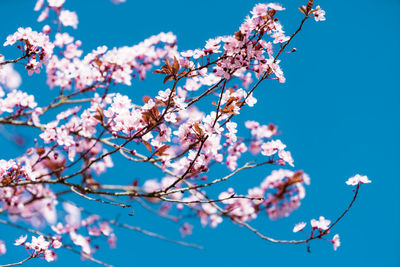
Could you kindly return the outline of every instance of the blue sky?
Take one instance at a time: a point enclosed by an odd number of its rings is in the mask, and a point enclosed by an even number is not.
[[[400,181],[399,168],[400,132],[399,116],[400,112],[399,72],[400,48],[400,4],[399,0],[370,1],[366,0],[314,1],[326,11],[327,21],[316,23],[310,19],[294,42],[297,52],[283,56],[282,65],[287,81],[284,85],[273,81],[262,84],[255,94],[259,101],[255,108],[246,110],[241,120],[254,119],[266,124],[274,122],[283,133],[280,137],[288,146],[295,160],[296,169],[303,169],[312,179],[301,207],[288,218],[272,221],[264,216],[253,223],[261,232],[277,238],[302,238],[290,232],[293,225],[300,221],[308,221],[321,215],[334,220],[352,198],[351,188],[344,184],[347,178],[357,173],[367,175],[374,183],[362,187],[356,203],[350,213],[332,231],[341,235],[342,245],[335,253],[329,243],[317,240],[311,244],[311,253],[307,253],[305,246],[279,245],[267,243],[246,230],[227,221],[215,229],[203,228],[194,220],[194,234],[184,240],[204,245],[205,250],[196,250],[165,242],[133,232],[119,230],[117,250],[102,249],[95,256],[117,266],[279,266],[303,265],[312,266],[400,266],[399,246],[400,206],[399,202]],[[163,31],[172,31],[178,36],[178,48],[183,50],[201,47],[208,38],[235,32],[256,1],[205,0],[201,1],[129,1],[117,6],[106,0],[67,0],[66,8],[77,11],[80,22],[77,30],[70,32],[82,41],[85,53],[103,43],[109,47],[134,44],[153,34]],[[32,11],[34,2],[26,0],[15,1],[1,0],[0,43],[20,26],[31,26],[40,31],[41,25],[35,22],[38,14]],[[179,238],[178,225],[140,210],[132,217],[126,216],[127,212],[82,201],[96,211],[111,217],[118,213],[125,222],[174,238]],[[287,10],[281,14],[280,19],[287,33],[294,32],[302,17],[297,8],[303,1],[280,0]],[[259,184],[271,170],[270,166],[236,176],[231,185],[245,193],[246,188]],[[131,173],[139,178],[145,176],[160,177],[158,172],[145,166],[133,167],[120,159],[118,167],[104,176],[114,179]],[[37,95],[47,91],[43,76],[24,77],[21,89]],[[162,88],[159,80],[151,80],[143,84],[122,89],[124,93],[141,98],[147,87],[150,93]],[[9,246],[9,254],[0,257],[0,263],[10,263],[25,256],[23,249]],[[73,264],[82,264],[78,256],[66,252],[60,254],[56,266],[69,266]],[[18,155],[19,151],[3,138],[1,144],[0,159]],[[20,233],[0,225],[0,238],[10,242]],[[14,50],[0,48],[0,54],[12,57]],[[29,262],[27,266],[38,264],[38,260]],[[46,103],[46,96],[38,100]],[[96,266],[86,261],[85,266]],[[229,185],[221,185],[222,191]]]

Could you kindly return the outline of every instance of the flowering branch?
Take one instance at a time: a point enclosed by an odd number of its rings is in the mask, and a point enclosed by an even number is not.
[[[124,228],[188,247],[202,248],[195,244],[171,239],[146,230],[89,213],[71,200],[91,201],[101,205],[109,205],[129,209],[128,215],[135,216],[136,202],[150,212],[179,224],[182,238],[192,233],[193,227],[188,221],[197,217],[203,226],[217,227],[226,219],[243,226],[263,239],[276,243],[299,244],[322,238],[346,215],[356,199],[360,183],[368,183],[368,178],[361,176],[352,177],[347,183],[357,186],[352,202],[333,224],[323,217],[311,220],[312,231],[306,240],[278,240],[263,235],[248,223],[264,213],[271,219],[286,217],[300,207],[311,178],[301,170],[275,169],[258,185],[243,193],[238,193],[230,187],[216,195],[209,189],[229,180],[243,171],[270,165],[294,167],[294,160],[286,145],[276,137],[281,133],[273,123],[266,125],[251,120],[244,123],[251,136],[244,137],[240,126],[234,121],[246,106],[252,107],[259,101],[254,97],[255,90],[265,80],[276,80],[284,84],[285,78],[280,63],[282,52],[289,53],[297,50],[286,51],[294,38],[301,31],[306,20],[313,18],[317,21],[324,21],[325,12],[311,0],[299,9],[303,15],[299,27],[289,37],[285,34],[277,14],[285,9],[277,4],[257,4],[235,34],[208,40],[203,48],[178,52],[176,37],[171,33],[159,33],[132,47],[109,48],[101,46],[83,56],[82,42],[64,31],[64,27],[78,28],[77,13],[65,9],[63,0],[38,0],[34,10],[41,11],[38,21],[46,21],[51,11],[57,18],[54,26],[45,25],[40,33],[28,28],[20,28],[6,39],[5,46],[16,46],[23,54],[15,60],[0,60],[0,124],[30,130],[37,136],[22,155],[14,159],[0,160],[0,213],[17,219],[16,223],[0,220],[0,222],[33,233],[32,242],[26,242],[27,236],[18,238],[15,244],[26,247],[30,257],[16,264],[20,264],[32,258],[43,258],[48,261],[56,260],[57,255],[54,249],[66,248],[94,262],[110,266],[91,257],[97,250],[92,240],[106,240],[112,249],[116,246],[117,234],[112,227]],[[38,106],[33,95],[17,90],[19,75],[11,65],[22,60],[29,76],[45,71],[47,84],[56,96],[45,105]],[[133,163],[154,166],[163,176],[159,180],[144,176],[135,180],[130,172],[123,172],[127,177],[119,177],[105,183],[101,176],[122,158]],[[144,80],[150,72],[161,78],[165,88],[153,96],[143,96],[142,103],[118,92],[116,84],[131,86],[137,79]],[[19,220],[36,226],[39,222],[54,234],[44,235],[38,231],[19,226]],[[213,171],[215,165],[225,166],[230,172],[217,176]],[[331,241],[336,249],[341,244],[336,234]],[[302,231],[307,223],[299,223],[293,232]],[[5,249],[4,242],[0,240],[0,255]],[[243,157],[255,157],[245,163],[241,163]]]

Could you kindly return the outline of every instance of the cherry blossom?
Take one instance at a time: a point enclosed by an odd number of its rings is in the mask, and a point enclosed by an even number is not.
[[[70,26],[76,29],[78,24],[78,18],[76,13],[68,10],[62,10],[60,13],[59,18],[61,22],[64,26]]]
[[[327,230],[331,221],[326,219],[322,216],[321,217],[320,215],[319,220],[312,219],[311,222],[311,226],[315,229],[323,230]]]
[[[334,235],[334,236],[331,242],[332,242],[334,250],[336,251],[339,246],[341,245],[339,237],[339,235],[338,234]]]
[[[301,222],[297,224],[296,224],[293,229],[293,233],[294,231],[295,233],[303,230],[304,228],[307,224],[306,222]]]
[[[370,181],[367,176],[365,176],[357,174],[357,175],[354,176],[348,179],[346,182],[347,185],[354,185],[352,186],[365,183],[371,183],[371,179]]]
[[[38,73],[40,72],[40,68],[42,64],[46,64],[49,59],[53,55],[54,44],[50,42],[49,37],[45,34],[34,31],[30,27],[24,28],[20,27],[22,28],[18,28],[18,31],[13,34],[8,36],[4,46],[13,45],[19,41],[19,42],[23,43],[21,49],[25,55],[22,57],[26,57],[30,60],[26,66],[29,75],[35,72]]]
[[[25,246],[35,250],[37,252],[43,251],[48,249],[50,243],[49,242],[45,240],[43,236],[39,236],[39,237],[32,236],[32,241],[31,243],[27,242],[25,245]]]
[[[6,246],[3,240],[0,240],[0,255],[4,255],[7,251]]]
[[[24,245],[25,242],[27,238],[27,235],[23,236],[20,236],[17,240],[16,238],[14,245],[18,246],[19,245]]]
[[[188,223],[184,223],[184,225],[179,229],[181,233],[181,236],[184,237],[187,235],[191,235],[192,233],[193,226],[192,225]]]
[[[47,0],[48,4],[50,7],[54,7],[57,8],[62,7],[62,6],[65,2],[65,0]],[[41,0],[37,1],[39,2]]]
[[[320,8],[320,6],[317,6],[313,14],[316,21],[324,21],[326,20],[325,15],[325,11]]]
[[[111,234],[107,240],[108,244],[109,244],[110,248],[116,248],[116,244],[117,238],[115,234]]]
[[[18,112],[20,112],[25,109],[31,109],[36,108],[37,104],[34,99],[34,96],[18,90],[13,90],[7,94],[5,98],[1,99],[0,100],[0,114],[4,113],[5,112],[9,113],[13,113],[15,108],[18,108]]]

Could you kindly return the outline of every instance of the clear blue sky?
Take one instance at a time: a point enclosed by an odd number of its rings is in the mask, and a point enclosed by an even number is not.
[[[264,83],[254,94],[260,100],[255,108],[246,110],[243,119],[255,119],[265,124],[272,122],[278,125],[283,134],[280,138],[286,143],[294,156],[296,168],[305,170],[311,176],[311,183],[301,207],[288,218],[272,221],[262,217],[255,224],[262,232],[278,238],[301,238],[290,231],[295,223],[322,215],[333,220],[345,208],[352,196],[351,189],[344,183],[347,178],[357,173],[368,175],[373,183],[362,187],[359,198],[350,213],[332,232],[341,235],[342,245],[335,253],[329,243],[317,240],[311,244],[312,253],[307,253],[304,246],[276,245],[265,242],[241,227],[226,221],[216,229],[203,228],[194,220],[194,234],[184,240],[206,246],[202,251],[168,243],[133,232],[119,230],[117,250],[103,249],[94,256],[117,266],[325,266],[400,266],[400,206],[399,196],[400,186],[399,164],[400,108],[399,76],[400,44],[400,2],[396,0],[371,1],[367,0],[338,1],[314,1],[327,11],[325,22],[307,22],[303,32],[293,41],[298,53],[284,56],[282,66],[288,79],[284,85],[273,82]],[[85,53],[103,43],[109,47],[134,44],[151,35],[163,31],[172,31],[178,36],[178,45],[182,50],[201,47],[208,38],[234,32],[257,1],[208,0],[198,1],[141,1],[129,0],[117,7],[107,0],[67,0],[66,7],[77,12],[80,22],[76,31],[71,31],[76,38],[82,40]],[[38,14],[33,12],[34,1],[22,0],[0,0],[0,43],[20,26],[33,26],[39,31],[42,27],[35,22]],[[178,224],[150,215],[139,209],[134,217],[127,217],[126,212],[90,203],[91,209],[111,216],[119,212],[123,221],[170,237],[179,238]],[[105,175],[113,180],[130,173],[138,177],[159,178],[157,170],[142,167],[133,167],[122,160],[116,160],[119,167]],[[288,34],[296,28],[302,16],[296,8],[306,1],[280,0],[287,10],[281,14],[281,20]],[[258,184],[271,171],[269,167],[238,175],[232,183],[239,191]],[[37,95],[47,90],[43,75],[29,79],[25,75],[21,89]],[[162,87],[158,80],[123,89],[123,93],[139,98],[148,87],[150,93]],[[82,264],[78,256],[67,252],[59,254],[59,260],[52,265],[63,266]],[[8,263],[26,256],[22,248],[9,247],[9,254],[0,257],[0,263]],[[20,152],[3,139],[1,143],[0,158],[8,158]],[[20,233],[0,225],[0,238],[10,242]],[[0,48],[0,54],[13,56],[13,50]],[[25,264],[31,267],[43,262],[35,260]],[[47,103],[44,95],[38,102]],[[86,261],[86,266],[96,266]]]

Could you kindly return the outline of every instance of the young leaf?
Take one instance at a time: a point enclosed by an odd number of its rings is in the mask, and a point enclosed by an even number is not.
[[[307,15],[307,13],[304,6],[300,6],[299,9],[304,15]]]
[[[142,142],[149,151],[151,154],[152,150],[150,143],[144,140],[142,140]]]
[[[180,66],[179,62],[175,56],[174,59],[174,60],[172,68],[174,74],[177,74],[180,68]]]

